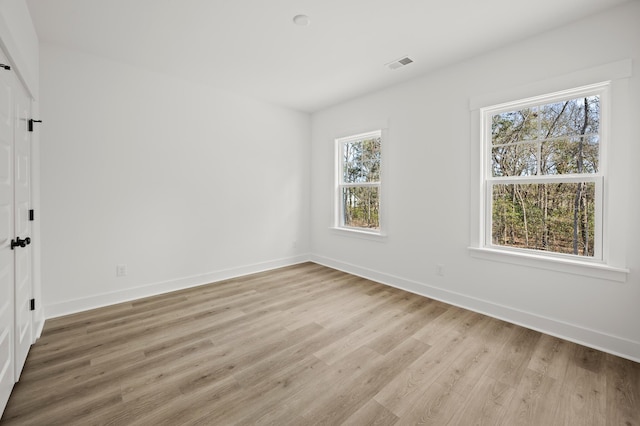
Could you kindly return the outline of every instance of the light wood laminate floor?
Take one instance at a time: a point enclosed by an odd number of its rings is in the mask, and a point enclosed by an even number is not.
[[[277,425],[406,425],[410,424],[453,425],[640,425],[640,364],[478,314],[311,263],[299,265],[99,309],[47,321],[42,336],[32,348],[20,381],[16,386],[0,423],[4,425],[234,425],[272,424]]]

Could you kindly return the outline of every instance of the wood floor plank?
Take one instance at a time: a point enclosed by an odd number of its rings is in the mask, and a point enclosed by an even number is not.
[[[534,371],[530,369],[526,369],[517,387],[506,412],[506,417],[512,425],[534,425],[539,424],[550,425],[555,422],[555,415],[561,391],[561,387],[557,381],[543,372]]]
[[[367,303],[363,305],[359,305],[356,309],[344,315],[334,315],[329,318],[322,319],[321,325],[328,327],[334,326],[337,323],[342,323],[343,321],[347,321],[365,324],[369,322],[370,319],[375,317],[378,312],[383,312],[386,310],[381,307],[386,304],[388,299],[392,298],[393,294],[387,291],[381,291],[374,294],[370,295],[368,291],[363,291],[363,295],[369,298]]]
[[[428,344],[432,344],[438,342],[443,338],[447,338],[454,334],[464,334],[465,330],[474,323],[469,321],[475,318],[479,318],[479,314],[457,307],[450,306],[440,315],[425,324],[425,326],[415,333],[414,337]]]
[[[534,350],[541,335],[540,333],[532,330],[521,328],[516,331],[513,336],[505,345],[504,349],[494,361],[486,374],[497,380],[511,386],[516,387],[522,378],[533,355]]]
[[[306,263],[93,310],[46,321],[42,337],[33,345],[22,374],[0,419],[0,425],[310,425],[314,424],[387,425],[416,424],[453,425],[483,424],[490,425],[619,425],[640,426],[640,364],[466,310],[312,263]]]
[[[277,405],[271,405],[263,408],[263,412],[256,421],[257,424],[271,424],[276,425],[289,424],[293,412],[296,418],[303,419],[303,411],[314,404],[320,396],[330,394],[334,389],[355,378],[360,377],[363,373],[362,365],[366,363],[371,362],[380,356],[364,346],[339,362],[339,368],[323,368],[323,362],[317,370],[320,374],[314,376],[301,386],[294,386],[292,390],[287,389],[279,400]],[[252,401],[256,394],[260,395],[266,392],[266,388],[273,390],[279,385],[276,380],[262,379],[263,380],[250,382],[244,387],[246,396],[243,400],[243,406]],[[240,411],[225,408],[225,414],[213,413],[202,419],[205,422],[219,422],[223,424],[233,424],[237,422],[247,422]],[[306,419],[299,424],[309,424],[310,420]],[[245,424],[253,424],[252,421]]]
[[[376,401],[402,418],[402,416],[414,406],[423,395],[424,391],[432,385],[435,381],[459,356],[467,351],[471,342],[477,343],[469,334],[470,327],[459,327],[462,332],[452,332],[450,336],[442,337],[440,341],[433,346],[413,363],[401,372],[384,388],[375,396]],[[456,307],[456,314],[449,317],[455,322],[463,321],[467,316],[461,317]],[[451,330],[459,325],[453,324],[446,327]],[[480,325],[479,321],[476,325]]]
[[[328,364],[333,364],[338,360],[346,356],[353,351],[370,342],[385,332],[385,327],[393,327],[394,322],[402,315],[400,311],[391,310],[382,313],[375,318],[368,322],[361,328],[347,335],[341,339],[329,345],[325,346],[318,351],[313,354]]]
[[[119,377],[123,377],[120,387],[124,403],[140,397],[157,388],[174,388],[175,381],[179,380],[186,371],[191,371],[193,366],[205,359],[214,358],[225,352],[217,350],[209,338],[204,340],[192,343],[174,351],[156,357],[148,358],[140,362],[132,364],[128,367],[112,370],[119,372]],[[167,363],[171,365],[171,369],[166,368]]]
[[[602,425],[607,424],[606,417],[606,377],[582,367],[581,355],[585,351],[580,347],[576,347],[576,359],[579,363],[570,363],[567,368],[554,418],[554,424],[562,425],[566,424],[593,425]]]
[[[445,309],[437,304],[427,304],[419,303],[418,307],[414,309],[415,304],[404,311],[404,315],[399,316],[391,321],[391,326],[386,328],[380,335],[368,343],[367,346],[381,354],[385,355],[407,339],[412,337],[415,332],[422,328],[425,320],[431,317],[440,315]],[[418,302],[423,302],[419,299]]]
[[[250,365],[235,374],[237,380],[245,386],[255,385],[280,369],[285,368],[291,363],[297,362],[306,357],[310,357],[319,347],[323,347],[331,344],[345,335],[353,332],[361,328],[361,324],[354,324],[350,323],[338,328],[320,330],[315,336],[307,336],[291,343],[294,343],[285,354],[273,353],[257,362]]]
[[[268,380],[263,380],[245,389],[247,398],[241,411],[233,413],[225,420],[238,425],[251,425],[274,424],[274,419],[283,415],[288,416],[282,420],[287,420],[295,409],[291,403],[291,396],[296,394],[303,393],[305,388],[310,386],[316,379],[329,371],[329,367],[322,361],[314,357],[308,357],[289,366],[277,374],[270,376]],[[221,420],[217,418],[212,420]]]
[[[371,398],[369,401],[353,414],[345,420],[342,424],[346,426],[359,426],[363,425],[374,426],[391,426],[397,423],[398,417]]]
[[[487,376],[483,375],[476,383],[476,385],[459,409],[449,421],[447,425],[461,425],[472,419],[474,425],[481,426],[493,426],[501,424],[506,415],[507,410],[507,406],[512,399],[515,392],[514,388]],[[478,395],[484,396],[478,399]]]
[[[576,345],[556,337],[542,334],[540,339],[532,355],[528,368],[548,376],[557,380],[561,380],[565,376],[567,367]]]
[[[600,351],[580,345],[575,345],[575,363],[583,368],[593,372],[597,374],[601,372],[604,364],[604,353]]]
[[[640,419],[638,415],[640,411],[640,371],[636,363],[606,353],[605,358],[606,362],[607,408],[606,420],[611,424],[630,426],[640,426]]]
[[[363,371],[360,377],[346,381],[339,387],[334,387],[331,393],[321,395],[305,408],[301,415],[313,424],[340,424],[358,410],[401,371],[409,365],[422,354],[429,349],[429,346],[415,339],[406,340],[386,356],[379,357],[364,363],[361,367]]]
[[[197,392],[187,396],[179,393],[175,396],[164,400],[159,403],[147,400],[148,405],[144,406],[139,405],[139,400],[135,401],[138,412],[136,418],[129,424],[133,426],[162,425],[174,425],[195,424],[202,416],[210,415],[222,417],[225,411],[232,410],[239,410],[242,402],[244,391],[230,375],[208,387],[201,389]],[[198,402],[194,405],[194,400]]]
[[[326,309],[327,304],[319,304],[314,301],[307,304],[301,304],[285,312],[292,317],[285,327],[292,329],[298,327],[311,318],[317,323],[328,328],[331,324],[331,320],[337,318],[340,320],[345,319],[358,309],[366,306],[370,308],[371,297],[363,293],[363,285],[366,285],[366,280],[359,277],[352,277],[341,282],[341,288],[335,290],[337,298],[332,301],[331,305],[331,309]]]
[[[423,390],[420,398],[416,399],[414,403],[400,418],[396,425],[446,425],[452,419],[464,402],[464,398],[457,394],[450,388],[437,383],[432,383],[428,388]]]
[[[464,351],[457,352],[447,366],[441,366],[438,370],[438,375],[428,387],[421,387],[418,398],[413,397],[411,405],[405,405],[398,424],[412,424],[416,423],[435,424],[446,424],[457,414],[465,399],[465,395],[470,394],[491,362],[491,351],[481,340],[470,338],[464,345]],[[401,413],[396,407],[396,415]]]
[[[470,340],[465,346],[466,350],[458,355],[453,361],[440,375],[436,377],[435,382],[440,384],[454,391],[459,395],[466,397],[473,389],[487,369],[492,361],[500,351],[489,346],[480,340],[476,339],[476,341]]]

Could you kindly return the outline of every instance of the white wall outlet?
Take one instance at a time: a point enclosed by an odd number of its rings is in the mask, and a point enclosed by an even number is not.
[[[127,275],[127,265],[125,264],[120,264],[116,265],[116,276],[118,277],[122,277]]]
[[[436,274],[439,276],[444,276],[444,265],[440,264],[437,264],[436,267]]]

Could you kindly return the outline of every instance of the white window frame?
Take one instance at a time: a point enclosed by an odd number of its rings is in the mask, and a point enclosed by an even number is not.
[[[610,82],[601,83],[572,89],[482,108],[480,109],[481,119],[481,126],[482,154],[484,158],[482,167],[483,173],[484,208],[484,225],[482,229],[484,247],[493,250],[520,253],[534,253],[539,256],[591,262],[603,263],[603,218],[605,211],[603,193],[603,186],[606,173],[606,149],[608,142],[608,137],[610,106],[609,102],[610,90]],[[492,147],[491,122],[494,115],[526,108],[540,106],[588,96],[599,96],[600,101],[599,142],[599,152],[598,171],[594,173],[551,175],[511,176],[492,177]],[[581,256],[556,252],[512,247],[494,244],[492,240],[492,228],[493,198],[492,185],[497,184],[528,184],[551,183],[577,183],[580,182],[595,183],[594,251],[593,256]]]
[[[471,124],[470,151],[470,242],[468,249],[470,256],[481,261],[487,260],[538,269],[554,271],[610,281],[626,282],[630,271],[626,266],[626,243],[628,237],[625,224],[634,219],[623,206],[626,199],[626,192],[631,190],[626,169],[607,170],[611,155],[615,152],[614,164],[625,164],[620,148],[630,141],[631,132],[627,130],[631,124],[631,119],[626,112],[632,99],[629,89],[629,79],[633,73],[633,62],[630,58],[552,77],[488,92],[470,97],[469,104]],[[486,187],[485,180],[487,156],[482,141],[482,133],[485,129],[481,109],[512,103],[516,99],[531,101],[543,94],[553,94],[571,92],[567,88],[581,88],[597,86],[603,82],[610,82],[610,95],[607,100],[609,110],[605,112],[607,132],[602,148],[600,164],[602,172],[601,195],[603,199],[601,217],[601,260],[571,255],[549,255],[544,252],[490,246],[486,245]]]
[[[333,229],[341,233],[368,239],[378,239],[385,236],[383,232],[383,199],[382,190],[384,145],[385,141],[383,129],[379,129],[335,139],[335,169],[334,214],[334,224]],[[343,148],[344,144],[365,140],[372,138],[381,138],[381,162],[380,179],[376,182],[345,183],[343,173]],[[374,187],[378,189],[379,203],[379,224],[378,229],[373,229],[348,226],[344,224],[344,209],[342,193],[344,188],[349,187]]]

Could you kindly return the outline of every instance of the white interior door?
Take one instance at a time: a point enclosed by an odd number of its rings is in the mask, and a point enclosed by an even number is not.
[[[14,104],[16,109],[14,127],[14,236],[26,242],[14,248],[15,272],[15,379],[18,380],[32,342],[32,316],[31,309],[32,287],[32,248],[30,244],[32,236],[29,214],[31,207],[30,169],[31,163],[31,139],[28,124],[31,114],[31,101],[20,85],[14,91]]]
[[[11,72],[0,68],[0,415],[7,402],[15,381],[14,344],[14,252],[11,248],[11,242],[13,238],[14,224],[13,216],[14,212],[13,167],[14,158],[13,149],[13,113],[14,109],[11,80],[12,76]],[[7,63],[3,54],[0,50],[0,63]]]

